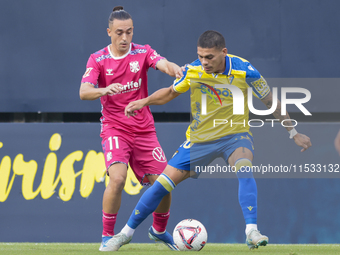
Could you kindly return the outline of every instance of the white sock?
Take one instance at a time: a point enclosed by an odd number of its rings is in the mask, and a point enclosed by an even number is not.
[[[152,225],[152,229],[154,233],[160,235],[161,234],[163,234],[167,231],[161,232],[159,232],[156,230],[155,229]]]
[[[121,233],[123,233],[128,237],[132,237],[135,231],[135,229],[133,229],[126,224],[121,231]]]
[[[257,228],[257,224],[246,224],[246,228],[245,230],[246,236],[252,229],[259,230]]]

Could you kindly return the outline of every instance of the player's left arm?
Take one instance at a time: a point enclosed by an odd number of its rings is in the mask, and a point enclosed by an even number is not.
[[[180,78],[183,76],[183,71],[184,71],[183,67],[180,67],[176,64],[167,60],[168,59],[162,58],[164,59],[159,60],[156,65],[156,68],[164,73],[168,74],[168,75],[173,77]]]
[[[295,128],[291,127],[294,126],[290,120],[289,112],[288,114],[287,110],[285,115],[281,115],[281,103],[277,98],[277,105],[276,110],[272,113],[275,118],[280,120],[281,123],[284,119],[287,127],[285,127],[289,133],[290,134],[290,138],[293,138],[296,144],[302,148],[301,152],[305,151],[306,150],[310,147],[312,146],[311,142],[309,137],[303,134],[297,132]],[[273,96],[271,92],[271,90],[261,101],[265,104],[268,109],[270,109],[273,103]]]
[[[273,102],[273,96],[271,92],[270,88],[265,80],[257,70],[254,66],[252,66],[248,61],[244,64],[247,66],[246,71],[246,81],[250,87],[252,87],[254,93],[266,106],[269,110],[272,106]],[[297,132],[290,120],[289,113],[286,111],[285,115],[281,115],[281,103],[277,98],[277,104],[276,109],[273,113],[274,117],[281,122],[284,120],[286,124],[286,129],[289,133],[291,139],[293,139],[298,146],[302,147],[301,152],[305,151],[312,146],[311,142],[309,137],[303,134]]]

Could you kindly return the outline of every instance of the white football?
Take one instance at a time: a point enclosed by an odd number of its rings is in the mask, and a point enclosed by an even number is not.
[[[173,232],[173,238],[175,243],[178,247],[180,251],[199,251],[204,247],[207,242],[207,232],[203,224],[200,222],[194,219],[185,219],[178,223],[175,228]]]

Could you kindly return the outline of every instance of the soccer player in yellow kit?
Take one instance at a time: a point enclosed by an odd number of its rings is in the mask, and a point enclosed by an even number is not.
[[[133,234],[138,225],[150,214],[156,209],[163,196],[169,193],[182,181],[195,174],[195,166],[207,165],[218,157],[223,157],[226,162],[235,169],[239,182],[239,199],[246,225],[246,243],[251,250],[260,246],[265,246],[268,242],[268,237],[259,232],[257,226],[257,187],[251,171],[243,171],[252,167],[253,154],[254,150],[253,139],[248,127],[249,112],[247,101],[247,89],[251,87],[254,94],[270,109],[274,100],[271,91],[265,80],[260,74],[247,60],[227,53],[224,37],[217,31],[206,31],[199,38],[197,46],[198,59],[187,66],[183,77],[177,80],[168,88],[160,89],[147,98],[131,102],[125,109],[125,115],[130,116],[138,115],[138,110],[148,105],[158,105],[165,104],[191,88],[191,108],[193,119],[187,131],[187,140],[179,148],[153,186],[143,194],[122,231],[110,240],[111,244],[117,250],[132,239]],[[304,151],[311,146],[310,138],[305,135],[298,133],[295,128],[286,127],[291,139]],[[277,107],[273,114],[279,121],[290,119],[288,113],[282,116],[280,103],[277,99]],[[233,115],[233,107],[244,108],[244,115]],[[244,105],[233,105],[235,96],[239,99],[245,95]]]

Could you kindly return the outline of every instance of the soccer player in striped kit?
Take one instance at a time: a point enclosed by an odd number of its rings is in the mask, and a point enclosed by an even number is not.
[[[109,18],[109,27],[106,31],[111,39],[111,44],[91,55],[87,63],[85,72],[82,79],[79,93],[82,100],[94,100],[100,98],[102,107],[101,132],[102,144],[107,170],[110,180],[103,196],[102,220],[103,224],[102,241],[99,251],[109,251],[113,249],[106,244],[113,236],[116,219],[121,203],[121,196],[125,183],[129,164],[142,185],[152,184],[162,172],[167,165],[167,161],[156,135],[153,117],[148,106],[141,109],[137,118],[127,118],[124,114],[124,109],[129,102],[148,97],[147,78],[147,71],[151,67],[174,77],[183,75],[181,68],[177,65],[166,60],[148,45],[139,45],[132,42],[133,32],[133,22],[131,16],[119,5],[114,8]],[[174,249],[172,236],[165,230],[169,216],[171,197],[169,192],[162,200],[153,214],[154,220],[149,230],[149,237],[155,240],[164,242],[170,249]],[[152,157],[156,153],[159,157]]]

